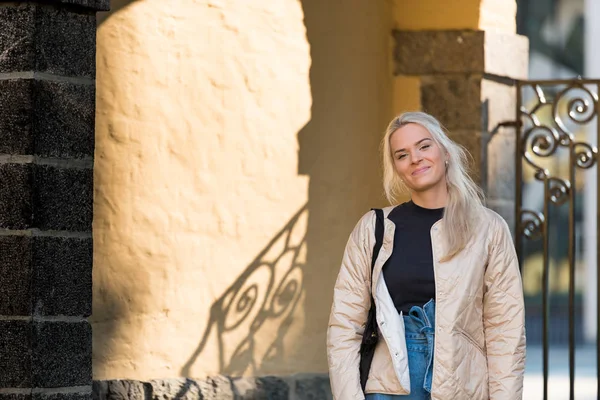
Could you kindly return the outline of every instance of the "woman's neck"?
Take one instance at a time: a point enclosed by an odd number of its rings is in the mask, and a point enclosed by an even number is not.
[[[440,185],[440,186],[428,189],[422,192],[411,192],[411,200],[417,205],[423,208],[434,209],[445,208],[447,204],[448,198],[448,193],[446,185]]]

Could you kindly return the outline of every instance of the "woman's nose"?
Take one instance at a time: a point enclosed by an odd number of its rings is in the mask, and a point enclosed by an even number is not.
[[[417,164],[422,160],[422,156],[418,153],[415,153],[411,155],[411,162],[415,164]]]

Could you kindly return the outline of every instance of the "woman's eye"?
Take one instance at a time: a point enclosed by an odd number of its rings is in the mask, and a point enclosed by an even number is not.
[[[425,150],[429,148],[431,146],[428,144],[423,146],[422,145],[421,150]]]
[[[397,159],[400,160],[406,157],[406,154],[401,154],[397,156]]]

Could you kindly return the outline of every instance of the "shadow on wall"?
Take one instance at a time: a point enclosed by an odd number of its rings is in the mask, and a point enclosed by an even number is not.
[[[312,62],[310,73],[310,83],[313,103],[311,121],[298,133],[299,149],[298,174],[310,176],[308,202],[283,227],[234,282],[210,307],[210,316],[200,337],[199,344],[180,371],[180,376],[189,377],[195,364],[212,343],[217,343],[219,356],[218,372],[232,376],[265,374],[264,364],[268,364],[267,373],[272,373],[272,366],[293,361],[298,372],[327,373],[325,337],[334,284],[345,243],[351,230],[362,214],[370,209],[384,204],[380,181],[378,149],[380,137],[391,115],[391,97],[392,77],[389,64],[391,21],[391,0],[374,3],[362,0],[349,0],[344,8],[322,0],[301,0]],[[114,314],[131,311],[127,293],[130,287],[121,287],[113,293],[104,294],[115,298],[105,303],[115,306],[106,310],[95,310],[94,318],[118,321]],[[118,335],[118,326],[107,326],[101,333],[101,339],[94,330],[96,355],[109,350],[113,335]],[[303,318],[302,332],[294,334],[294,346],[289,346],[290,329],[300,314]],[[112,13],[134,2],[130,0],[111,0]],[[114,259],[109,262],[116,267],[129,260]],[[103,201],[105,207],[111,207],[118,198]],[[102,182],[102,168],[96,170],[98,184]],[[136,282],[135,290],[149,286],[144,282]],[[235,332],[236,341],[228,340],[228,333]],[[98,20],[100,25],[107,16],[100,14]],[[109,259],[107,253],[103,259],[97,258],[94,263]]]
[[[110,106],[110,95],[105,88],[115,87],[118,80],[109,70],[99,68],[97,76],[95,160],[94,171],[94,207],[93,238],[94,242],[93,277],[94,295],[91,321],[93,328],[93,370],[96,371],[99,366],[111,365],[113,359],[127,357],[116,353],[113,343],[123,337],[122,329],[127,329],[122,323],[130,314],[132,308],[140,307],[140,292],[148,294],[148,280],[144,274],[134,274],[136,262],[129,246],[132,233],[124,229],[114,229],[115,225],[124,226],[126,221],[131,220],[132,204],[128,191],[115,185],[115,182],[126,182],[130,173],[125,167],[129,162],[130,154],[114,151],[111,147],[111,138],[115,133]],[[111,11],[97,13],[98,29],[109,15],[133,2],[135,0],[111,0]],[[104,52],[105,57],[116,57],[110,52]],[[98,111],[106,114],[98,116]]]
[[[110,0],[110,11],[106,12],[101,12],[97,13],[97,19],[96,17],[98,27],[112,14],[116,13],[121,9],[139,0]]]
[[[311,50],[310,82],[313,102],[311,121],[297,134],[300,147],[298,173],[310,176],[309,188],[307,241],[308,253],[305,271],[305,331],[296,347],[297,357],[310,358],[317,372],[327,372],[326,347],[326,333],[334,285],[339,269],[343,251],[349,235],[360,217],[372,208],[386,205],[383,194],[379,164],[379,144],[381,136],[392,114],[392,75],[390,67],[392,22],[391,17],[391,0],[378,1],[347,0],[341,8],[338,3],[320,0],[302,0],[307,36]]]
[[[273,372],[260,367],[293,360],[301,372],[327,373],[326,332],[334,285],[346,241],[357,220],[371,208],[384,205],[379,166],[379,146],[380,138],[391,115],[391,73],[388,66],[391,40],[391,1],[381,1],[377,5],[359,0],[350,0],[347,7],[341,8],[320,0],[302,0],[302,4],[311,58],[310,83],[312,98],[311,121],[298,133],[299,147],[298,175],[310,175],[308,204],[294,216],[227,291],[211,307],[211,314],[199,346],[181,371],[182,376],[190,376],[190,368],[206,348],[210,334],[214,331],[218,339],[221,373],[234,376],[245,374],[257,376]],[[294,317],[294,310],[299,307],[304,313],[304,330],[295,337],[293,346],[284,346],[283,342]],[[232,353],[227,351],[224,338],[229,330],[238,329],[242,323],[250,326],[248,335],[237,345]],[[279,323],[276,336],[272,339],[267,351],[259,352],[256,347],[261,326]],[[290,232],[304,229],[306,233],[301,242],[289,242]],[[270,276],[267,287],[263,290],[257,283],[262,270],[263,276]],[[279,256],[264,258],[275,249]],[[273,274],[274,268],[284,272]],[[299,222],[307,217],[307,224]]]
[[[122,366],[131,358],[130,370],[135,370],[137,353],[125,353],[139,345],[128,346],[132,336],[126,332],[136,326],[129,321],[140,318],[153,294],[145,292],[153,290],[160,291],[144,272],[143,257],[149,255],[140,255],[139,242],[132,239],[130,230],[136,229],[136,224],[130,217],[135,212],[122,204],[130,205],[140,189],[134,187],[119,191],[118,184],[139,184],[132,175],[137,171],[118,172],[132,161],[133,155],[111,147],[111,140],[139,140],[138,132],[129,134],[123,127],[123,121],[127,116],[118,108],[124,104],[111,104],[111,98],[124,102],[110,90],[119,87],[115,74],[119,71],[106,67],[119,63],[100,60],[104,68],[99,68],[98,108],[99,112],[96,147],[95,190],[96,199],[94,239],[97,244],[95,254],[95,307],[92,320],[94,328],[94,370],[102,371],[102,377],[113,378],[111,367],[118,362],[121,374],[129,373]],[[193,366],[206,348],[216,343],[218,348],[218,364],[214,367],[219,373],[234,376],[245,374],[260,375],[264,365],[283,365],[290,362],[284,359],[284,341],[303,293],[303,269],[306,258],[306,228],[308,213],[305,204],[283,227],[229,288],[210,306],[209,320],[202,324],[204,332],[197,348],[188,360],[179,359],[179,365],[186,361],[178,374],[188,377],[193,373]],[[110,13],[100,13],[97,18],[99,27],[112,15],[134,3],[130,0],[112,0]],[[125,55],[102,48],[101,57],[114,59]],[[120,132],[114,132],[113,120],[118,120]],[[208,303],[198,305],[203,309],[209,309]],[[164,376],[150,376],[159,380]],[[223,272],[227,275],[226,265]]]
[[[260,367],[265,363],[273,363],[284,362],[284,347],[283,340],[292,322],[293,314],[302,295],[304,275],[303,271],[306,255],[306,230],[307,208],[303,207],[272,240],[236,281],[211,307],[210,318],[199,345],[180,372],[182,376],[190,376],[190,370],[206,346],[212,333],[216,336],[219,349],[219,372],[229,376],[239,376],[247,372],[252,376],[260,375]],[[227,351],[228,345],[224,339],[229,331],[240,329],[243,324],[249,328],[247,336],[235,346],[233,352]],[[265,338],[259,338],[261,328],[277,325],[276,335],[268,347],[261,346],[267,350],[261,354],[256,344]]]

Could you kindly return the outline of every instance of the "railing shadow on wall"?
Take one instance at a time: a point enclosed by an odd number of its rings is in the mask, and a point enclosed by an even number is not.
[[[310,85],[312,102],[310,120],[298,133],[298,175],[309,176],[308,203],[291,218],[236,280],[211,306],[209,318],[198,346],[180,372],[180,376],[192,377],[194,364],[214,350],[210,348],[216,337],[219,361],[215,369],[227,376],[251,375],[258,376],[271,373],[274,365],[289,365],[290,357],[298,357],[295,369],[324,373],[327,367],[325,339],[333,287],[346,240],[357,220],[372,207],[385,203],[381,193],[378,149],[380,136],[391,113],[391,77],[387,76],[388,27],[380,25],[390,13],[389,4],[379,4],[375,7],[369,3],[354,1],[351,7],[342,10],[320,0],[301,0],[307,37],[310,48]],[[304,236],[290,245],[288,238],[292,231],[301,232]],[[261,279],[259,274],[269,275],[275,269],[277,274],[255,286],[253,279]],[[356,58],[356,50],[368,52],[369,57]],[[291,318],[303,318],[302,327],[295,328],[297,322]],[[259,336],[261,341],[270,340],[269,344],[257,343]],[[237,334],[246,330],[242,338]]]
[[[191,376],[191,368],[206,348],[212,334],[216,335],[219,354],[219,371],[223,374],[231,376],[239,376],[248,371],[254,376],[264,362],[276,362],[284,357],[284,339],[293,319],[294,312],[303,293],[303,268],[306,255],[306,224],[308,209],[306,205],[301,208],[258,255],[238,278],[210,308],[210,317],[199,345],[180,372],[182,376]],[[267,351],[257,350],[257,333],[266,326],[277,331]],[[231,346],[224,338],[228,333],[248,329],[243,339]]]
[[[218,365],[214,366],[220,375],[239,376],[246,372],[252,375],[260,374],[261,364],[278,364],[285,355],[284,340],[290,329],[295,312],[299,306],[304,291],[303,280],[306,255],[306,240],[308,212],[308,205],[304,204],[247,267],[235,281],[210,307],[209,317],[198,346],[180,371],[181,376],[188,377],[193,373],[192,367],[207,348],[216,342],[218,347]],[[133,4],[138,0],[111,0],[111,12],[98,13],[98,28],[111,16]],[[119,330],[118,322],[114,321],[102,339],[102,350],[108,348],[109,339]],[[106,313],[116,310],[121,304],[115,292],[106,295],[114,306],[107,309]],[[194,384],[194,380],[188,380],[177,397],[181,398]],[[257,344],[259,330],[261,343],[267,337],[273,342],[267,347]],[[222,266],[223,273],[227,274],[227,268]],[[269,332],[265,337],[263,330]]]

